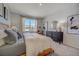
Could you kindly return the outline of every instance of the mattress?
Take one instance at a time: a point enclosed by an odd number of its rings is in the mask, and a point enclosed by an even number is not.
[[[52,40],[48,37],[35,33],[25,33],[24,35],[26,47],[26,55],[29,56],[35,56],[39,53],[38,52],[48,48],[49,48],[53,47],[51,46],[52,44],[51,45]]]

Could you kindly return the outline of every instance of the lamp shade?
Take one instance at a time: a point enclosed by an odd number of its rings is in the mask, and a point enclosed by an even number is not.
[[[7,34],[2,30],[0,30],[0,39],[1,39],[7,36]]]

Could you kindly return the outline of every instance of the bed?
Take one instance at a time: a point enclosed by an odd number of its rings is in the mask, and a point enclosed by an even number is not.
[[[35,56],[39,53],[38,52],[48,48],[52,48],[52,43],[51,45],[52,41],[50,38],[43,35],[42,35],[35,33],[24,33],[24,35],[26,46],[26,55],[29,56]]]

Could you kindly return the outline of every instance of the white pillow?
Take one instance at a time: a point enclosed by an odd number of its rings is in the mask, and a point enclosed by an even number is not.
[[[0,46],[6,45],[5,44],[4,39],[0,39]]]
[[[0,46],[3,46],[5,43],[3,38],[7,36],[7,34],[2,30],[0,30]]]
[[[7,34],[3,31],[5,30],[0,30],[0,39],[1,39],[7,36]]]

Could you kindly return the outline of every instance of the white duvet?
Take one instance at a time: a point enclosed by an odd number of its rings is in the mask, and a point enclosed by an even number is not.
[[[52,40],[51,39],[45,36],[37,34],[38,33],[24,33],[25,42],[26,46],[26,55],[29,56],[36,56],[37,55],[39,51],[44,50],[44,49],[52,47],[51,45],[53,44],[51,44]]]

